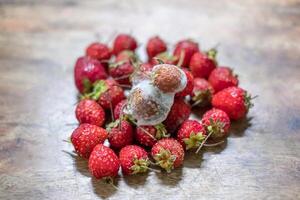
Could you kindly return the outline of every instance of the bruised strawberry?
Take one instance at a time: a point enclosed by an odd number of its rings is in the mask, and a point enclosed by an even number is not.
[[[238,87],[229,87],[215,94],[212,99],[212,103],[213,107],[220,109],[226,112],[230,118],[230,119],[237,120],[242,118],[245,117],[248,111],[253,105],[251,102],[252,97],[244,90]]]
[[[167,50],[167,46],[166,44],[160,37],[156,36],[151,38],[150,38],[147,44],[146,49],[148,56],[149,60],[160,53],[165,52]]]
[[[198,52],[194,54],[191,58],[189,65],[189,66],[194,77],[204,78],[208,78],[208,77],[212,71],[213,70],[216,68],[217,64],[216,60],[215,59],[217,53],[215,49],[212,49],[206,53]]]
[[[193,53],[199,52],[199,48],[198,43],[194,42],[190,40],[181,40],[183,41],[179,41],[175,46],[175,47],[173,55],[180,59],[182,59],[181,63],[178,64],[183,67],[188,67],[190,62],[191,57],[195,54]]]
[[[102,126],[105,120],[105,113],[103,109],[96,101],[87,99],[83,99],[85,100],[81,100],[77,106],[76,109],[75,114],[76,112],[76,117],[80,124],[85,123],[94,124],[92,125]]]
[[[160,140],[155,144],[154,145],[151,150],[151,154],[155,161],[157,165],[158,165],[164,169],[168,172],[171,172],[171,170],[178,167],[182,165],[184,158],[184,150],[181,144],[176,140],[172,138],[165,138]]]
[[[211,103],[212,96],[214,94],[214,90],[210,84],[206,79],[200,78],[194,78],[194,86],[192,94],[192,101],[194,102],[193,105],[201,106],[205,106]]]
[[[187,83],[186,86],[183,91],[182,91],[178,93],[176,93],[175,97],[184,97],[192,94],[194,86],[194,78],[191,72],[186,69],[183,69],[183,70],[185,74],[187,79]]]
[[[178,127],[179,125],[189,118],[191,112],[191,108],[190,107],[183,99],[179,98],[180,99],[175,99],[170,111],[166,119],[163,123],[166,127],[169,133],[173,133]]]
[[[110,179],[116,176],[117,176],[119,168],[120,168],[120,162],[117,156],[112,149],[101,144],[98,144],[93,150],[90,156],[88,166],[89,164],[89,169],[92,175],[97,179],[108,178]]]
[[[109,135],[108,139],[111,147],[117,149],[119,149],[127,145],[128,145],[132,144],[133,140],[133,129],[130,123],[124,120],[116,120],[116,121],[111,123],[108,127]]]
[[[210,75],[208,80],[216,92],[220,91],[226,88],[233,86],[237,86],[238,84],[238,80],[237,75],[235,75],[231,69],[227,67],[219,67],[212,71]]]
[[[227,114],[223,111],[219,109],[213,108],[212,109],[208,111],[204,114],[202,119],[202,123],[205,127],[207,132],[212,132],[211,138],[216,139],[221,138],[227,135],[230,127],[230,120]]]
[[[102,128],[95,125],[89,124],[80,124],[79,127],[74,130],[71,136],[71,141],[78,155],[84,158],[89,158],[90,155],[93,149],[97,144],[102,143],[107,139],[108,135],[108,134],[105,129]]]
[[[111,52],[107,45],[98,42],[94,42],[87,47],[86,51],[86,55],[94,59],[96,59],[100,61],[109,60],[111,56]]]
[[[136,145],[129,145],[124,147],[120,150],[119,157],[123,174],[128,175],[137,174],[146,172],[149,168],[147,167],[151,164],[148,157],[148,153],[142,148]]]
[[[98,80],[105,79],[107,78],[107,75],[105,69],[101,63],[98,60],[87,57],[81,57],[77,59],[74,69],[74,77],[76,86],[80,93],[83,93],[90,92],[92,88],[92,84]]]
[[[126,34],[120,34],[115,38],[113,46],[113,53],[116,55],[125,50],[129,50],[134,51],[137,47],[137,43],[135,39],[130,35]]]
[[[206,133],[205,129],[202,125],[202,124],[195,120],[185,120],[181,125],[177,133],[177,136],[178,140],[186,150],[199,147],[205,138]]]
[[[168,64],[175,65],[178,63],[179,58],[175,56],[168,54],[168,52],[164,52],[159,54],[158,54],[150,60],[150,62],[152,65],[156,65],[164,63],[164,64]]]
[[[140,144],[145,146],[152,147],[156,142],[162,138],[167,137],[169,137],[165,128],[163,124],[162,125],[161,123],[154,126],[138,126],[136,130],[135,137],[136,141]]]

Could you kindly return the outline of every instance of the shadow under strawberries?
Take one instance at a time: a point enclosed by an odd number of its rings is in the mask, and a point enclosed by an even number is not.
[[[246,129],[247,129],[252,126],[251,120],[254,118],[252,117],[246,117],[237,121],[233,121],[231,122],[231,126],[229,131],[231,136],[236,137],[242,137],[244,134]]]
[[[182,166],[180,167],[175,169],[170,173],[164,172],[166,171],[161,171],[160,173],[156,173],[157,178],[161,181],[162,184],[171,186],[175,186],[181,181],[182,177]]]
[[[114,181],[114,183],[107,183],[103,180],[98,180],[93,177],[92,176],[91,181],[93,188],[94,193],[102,199],[107,199],[111,196],[116,192],[117,192],[118,188],[118,181],[117,177]]]
[[[144,185],[146,181],[148,176],[149,176],[149,173],[148,172],[146,173],[131,175],[126,175],[128,176],[124,175],[123,178],[123,179],[127,185],[135,189],[138,189],[139,187],[143,187],[143,185]]]

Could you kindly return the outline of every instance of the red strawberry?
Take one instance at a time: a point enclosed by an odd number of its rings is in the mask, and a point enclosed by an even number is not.
[[[215,59],[217,53],[215,49],[212,49],[206,53],[198,52],[193,55],[190,61],[190,68],[194,77],[204,78],[208,78],[208,77],[212,71],[213,70],[216,68],[217,64],[216,60]]]
[[[135,136],[136,141],[142,145],[151,147],[152,146],[159,140],[162,138],[167,137],[169,137],[165,128],[163,124],[157,124],[159,125],[151,126],[141,126],[137,127],[136,131]]]
[[[103,109],[96,101],[87,99],[83,99],[85,100],[81,100],[77,106],[76,109],[75,114],[76,112],[76,117],[80,124],[85,123],[94,124],[92,125],[102,126],[105,120],[105,113]]]
[[[208,111],[204,114],[202,119],[202,123],[206,128],[207,132],[212,132],[212,134],[210,137],[217,139],[217,138],[221,138],[227,135],[230,127],[230,120],[227,114],[223,111],[219,109],[213,108],[212,109]]]
[[[154,145],[151,150],[151,154],[154,159],[155,160],[157,165],[158,165],[164,169],[168,172],[169,172],[174,168],[178,167],[183,164],[184,156],[184,150],[180,143],[176,140],[172,138],[165,138],[160,140],[155,144]]]
[[[190,62],[190,60],[194,53],[199,52],[199,50],[198,43],[194,42],[190,40],[184,40],[180,41],[176,44],[173,55],[180,59],[183,55],[183,58],[181,66],[184,67],[188,67]]]
[[[143,173],[147,171],[150,164],[149,158],[148,157],[148,153],[142,148],[136,145],[129,145],[124,147],[120,150],[119,157],[122,169],[122,172],[126,175],[130,175],[134,174]]]
[[[93,149],[97,144],[102,143],[107,139],[108,135],[108,134],[105,129],[102,128],[95,125],[87,124],[80,124],[79,127],[74,130],[71,136],[71,141],[75,149],[79,156],[86,158],[90,158],[89,157]]]
[[[150,62],[152,65],[156,65],[164,63],[165,64],[169,64],[176,65],[178,62],[179,58],[175,56],[171,55],[168,54],[168,52],[165,52],[158,54],[150,60]]]
[[[112,149],[109,148],[101,144],[98,144],[93,150],[90,156],[88,166],[89,164],[89,169],[91,173],[94,177],[98,179],[105,178],[110,178],[110,179],[116,176],[117,176],[119,168],[120,168],[120,162],[117,156]]]
[[[107,78],[107,75],[105,69],[102,65],[98,60],[87,57],[81,57],[77,59],[74,69],[74,77],[76,86],[80,93],[85,93],[90,91],[92,87],[92,84],[98,80],[105,79]]]
[[[111,56],[111,54],[110,50],[107,45],[98,42],[94,42],[87,47],[86,51],[86,55],[92,58],[96,59],[100,61],[105,60],[109,60]]]
[[[120,118],[120,117],[123,113],[122,111],[127,102],[127,100],[125,99],[121,101],[115,106],[114,111],[114,116],[115,120]]]
[[[229,87],[215,94],[212,99],[212,103],[213,107],[220,109],[226,112],[231,119],[236,120],[240,119],[246,116],[247,113],[250,107],[254,106],[251,102],[251,95],[250,95],[244,90],[238,87]]]
[[[133,140],[133,129],[130,123],[124,120],[116,120],[116,121],[111,123],[108,127],[109,132],[109,136],[108,139],[110,143],[110,146],[113,148],[119,149],[127,145],[128,145],[132,144]]]
[[[160,37],[156,36],[151,38],[150,38],[147,44],[147,46],[146,48],[149,60],[158,54],[166,51],[167,50],[167,46],[166,44]]]
[[[206,132],[204,127],[198,121],[194,120],[185,120],[187,121],[183,122],[179,129],[177,133],[177,137],[179,141],[186,150],[188,150],[192,148],[198,148],[205,138]]]
[[[120,53],[121,51],[125,50],[129,50],[134,51],[137,47],[137,43],[135,39],[130,35],[126,34],[120,34],[115,38],[113,46],[113,53],[116,55]]]
[[[194,86],[194,78],[191,72],[186,69],[183,69],[184,73],[185,72],[187,79],[187,84],[183,91],[182,91],[178,93],[176,93],[176,97],[184,97],[192,94]]]
[[[216,92],[220,91],[226,88],[233,86],[237,86],[238,84],[237,74],[236,76],[229,67],[220,67],[215,69],[211,72],[211,73],[208,80]]]
[[[143,72],[147,72],[152,70],[153,66],[151,63],[142,63],[140,66],[140,70]]]
[[[188,119],[191,112],[191,108],[190,107],[183,99],[179,98],[180,99],[175,99],[167,118],[166,119],[163,123],[166,127],[169,133],[173,133],[178,127],[179,125],[187,119]]]
[[[200,78],[194,78],[194,86],[193,91],[191,96],[194,103],[193,105],[204,106],[210,104],[213,93],[214,95],[214,90],[210,84],[206,79]]]

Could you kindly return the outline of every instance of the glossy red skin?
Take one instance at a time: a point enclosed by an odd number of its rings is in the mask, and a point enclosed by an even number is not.
[[[174,168],[181,166],[183,162],[184,158],[184,150],[181,144],[176,140],[172,138],[165,138],[160,140],[156,143],[155,143],[151,150],[151,153],[152,157],[156,157],[154,156],[159,153],[162,148],[171,152],[171,154],[176,156],[176,160],[174,162]]]
[[[210,124],[211,126],[210,119],[214,121],[214,122],[218,121],[224,124],[223,130],[224,130],[222,137],[227,135],[229,131],[230,125],[230,119],[227,114],[223,111],[219,109],[213,108],[210,110],[209,110],[203,115],[202,120],[202,124],[206,127],[208,127]]]
[[[157,141],[144,132],[140,127],[137,127],[136,129],[135,136],[135,140],[140,144],[148,147],[152,147]],[[153,126],[140,126],[149,133],[155,138],[157,133],[157,129]]]
[[[111,129],[108,139],[111,147],[116,149],[120,149],[125,146],[128,145],[132,144],[133,140],[133,129],[129,122],[122,120],[121,123],[121,127],[120,129],[118,125],[117,127]]]
[[[105,129],[102,128],[95,125],[87,124],[83,124],[79,125],[79,127],[74,130],[71,136],[71,141],[78,155],[84,158],[89,158],[90,155],[94,147],[98,144],[103,143],[108,136],[108,134]]]
[[[170,111],[166,119],[163,123],[166,127],[169,133],[174,133],[181,123],[182,123],[187,119],[188,119],[191,113],[191,108],[182,98],[178,98],[176,99],[175,99]]]
[[[198,134],[202,135],[206,135],[206,132],[204,126],[202,126],[202,124],[195,120],[185,120],[181,125],[177,133],[177,138],[180,143],[184,148],[184,150],[186,146],[184,141],[183,140],[183,139],[188,138],[190,138],[191,133],[193,132],[198,135]]]
[[[238,82],[239,82],[236,76],[233,74],[231,69],[227,67],[219,67],[212,71],[210,75],[208,80],[216,92],[220,91],[226,88],[233,86],[238,86]]]
[[[117,156],[112,149],[109,148],[101,144],[98,144],[93,150],[90,156],[88,166],[89,164],[89,169],[91,173],[94,177],[98,179],[117,176],[119,168],[120,168],[120,162]]]
[[[208,77],[212,71],[216,68],[216,64],[214,60],[210,59],[207,55],[201,52],[197,52],[192,56],[190,61],[189,66],[194,77],[204,78],[208,78]]]
[[[108,80],[104,81],[106,82],[108,86],[107,85],[108,89],[105,92],[101,94],[98,100],[98,103],[105,109],[110,109],[112,105],[112,109],[113,108],[121,101],[126,98],[123,89],[115,84],[115,81]]]
[[[179,42],[178,42],[175,47],[173,55],[177,57],[179,60],[182,50],[184,53],[184,59],[182,65],[182,67],[188,67],[192,56],[195,54],[193,53],[199,52],[199,48],[198,43],[196,43],[190,40],[183,40]]]
[[[227,113],[227,115],[231,118],[229,119],[237,120],[242,118],[245,117],[248,111],[247,106],[246,108],[245,101],[244,97],[246,92],[242,89],[237,87],[229,87],[215,94],[212,99],[212,103],[213,107],[220,109]]]
[[[111,56],[111,54],[110,50],[107,45],[98,42],[94,42],[87,47],[86,51],[86,55],[94,59],[96,59],[100,61],[105,60],[109,60]]]
[[[74,69],[74,74],[75,84],[80,93],[83,93],[84,91],[83,79],[87,79],[92,83],[93,83],[98,80],[105,79],[107,78],[107,74],[104,67],[102,65],[98,60],[87,57],[81,57],[77,59]]]
[[[137,43],[135,39],[130,35],[126,34],[120,34],[115,38],[113,46],[113,53],[116,55],[120,53],[121,51],[128,50],[134,51],[137,47]]]
[[[126,62],[126,63],[119,65],[115,67],[110,67],[109,69],[109,73],[117,82],[121,84],[130,85],[130,80],[129,76],[134,72],[134,68],[130,63]]]
[[[101,106],[95,101],[94,100],[84,99],[85,100],[81,100],[78,104],[75,111],[76,117],[80,124],[85,123],[93,124],[94,125],[101,126],[104,124],[105,120],[105,112]]]
[[[194,78],[191,72],[186,69],[183,69],[184,73],[185,72],[187,79],[187,84],[183,91],[180,92],[175,95],[177,97],[184,97],[192,94],[194,86]]]
[[[146,49],[149,60],[158,54],[166,51],[167,50],[167,46],[166,44],[160,37],[156,36],[151,38],[150,38],[147,44]]]
[[[119,153],[119,159],[120,161],[123,174],[127,175],[131,175],[133,172],[131,168],[134,164],[134,159],[148,159],[148,153],[142,148],[136,145],[129,145],[122,148]]]
[[[192,97],[195,96],[195,92],[199,91],[203,91],[210,90],[211,94],[214,94],[214,90],[213,88],[207,80],[202,78],[194,78],[194,86],[192,94]]]
[[[120,118],[122,110],[124,106],[125,104],[126,106],[127,100],[125,99],[121,101],[115,106],[114,111],[114,118],[115,120]]]

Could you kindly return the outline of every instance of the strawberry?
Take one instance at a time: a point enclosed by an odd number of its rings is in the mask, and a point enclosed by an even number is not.
[[[109,60],[111,56],[111,54],[110,50],[107,45],[98,42],[94,42],[87,47],[86,51],[86,55],[94,59],[96,59],[100,61],[107,60]]]
[[[212,109],[208,111],[204,114],[202,119],[202,123],[205,127],[208,133],[212,132],[212,134],[210,137],[217,139],[217,138],[221,138],[227,135],[230,127],[230,120],[227,114],[223,111],[219,109],[213,108]]]
[[[220,67],[215,69],[211,72],[211,73],[208,80],[216,92],[220,91],[226,88],[233,86],[237,86],[238,84],[237,74],[236,76],[231,69],[227,67]]]
[[[151,38],[150,38],[147,44],[146,49],[148,56],[149,60],[158,54],[166,51],[167,50],[167,46],[166,44],[160,37],[156,36]]]
[[[104,80],[98,81],[94,84],[93,91],[83,96],[83,98],[90,98],[94,100],[97,100],[100,105],[105,109],[110,109],[111,107],[114,108],[118,103],[124,99],[125,99],[125,95],[123,89],[117,85],[115,81],[113,80],[107,79],[109,80]]]
[[[169,137],[169,135],[168,135],[164,125],[160,123],[154,126],[138,126],[136,129],[135,136],[135,140],[140,144],[146,146],[152,147],[156,142],[158,140],[165,137]]]
[[[88,165],[91,173],[96,179],[108,178],[110,179],[116,176],[117,176],[119,168],[120,168],[120,162],[117,156],[112,149],[103,145],[104,144],[98,144],[93,150],[90,156]]]
[[[127,145],[128,145],[132,144],[133,140],[133,129],[130,123],[124,120],[117,120],[108,125],[109,136],[108,139],[112,148],[119,149]]]
[[[142,72],[147,72],[152,70],[153,66],[151,63],[142,63],[139,68]]]
[[[194,78],[194,86],[193,91],[191,96],[194,103],[193,105],[204,106],[210,104],[213,93],[214,95],[214,90],[210,84],[206,79],[200,78]]]
[[[166,127],[169,133],[173,133],[178,127],[179,125],[187,119],[188,119],[191,112],[191,108],[190,107],[183,99],[179,98],[177,99],[175,99],[170,111],[166,119],[163,123]]]
[[[80,124],[85,123],[94,124],[92,125],[102,126],[105,120],[105,113],[103,109],[96,101],[87,99],[83,99],[85,100],[81,100],[77,106],[76,109],[75,114],[76,112],[76,117]]]
[[[176,93],[175,97],[184,97],[192,94],[194,86],[194,78],[191,72],[186,69],[183,69],[183,71],[184,71],[187,78],[187,82],[186,86],[183,91],[182,91],[178,93]]]
[[[122,148],[119,153],[119,158],[123,174],[128,175],[143,173],[147,171],[150,164],[149,158],[148,157],[148,153],[142,148],[136,145],[129,145]]]
[[[115,120],[120,118],[120,116],[124,114],[123,111],[124,106],[126,105],[127,101],[126,99],[125,99],[121,101],[115,106],[114,111],[114,116]]]
[[[92,88],[92,84],[98,80],[105,79],[107,78],[107,74],[104,67],[103,66],[98,60],[87,57],[81,57],[77,59],[74,69],[74,77],[76,86],[80,93],[84,93],[89,92]]]
[[[165,138],[160,140],[155,144],[154,145],[151,150],[151,154],[154,159],[155,160],[157,165],[158,165],[164,169],[168,172],[169,172],[174,168],[176,168],[183,164],[184,156],[184,150],[180,143],[176,140],[172,138]]]
[[[175,56],[171,55],[168,54],[168,52],[165,52],[158,54],[150,60],[150,63],[153,65],[157,65],[162,63],[166,64],[170,64],[175,65],[178,63],[179,58]]]
[[[116,55],[120,53],[121,51],[128,50],[134,51],[137,47],[137,43],[135,39],[130,35],[126,34],[120,34],[115,38],[113,46],[113,53]]]
[[[199,50],[198,43],[194,42],[190,40],[181,40],[183,41],[179,41],[175,46],[174,52],[173,55],[180,59],[180,58],[183,59],[179,65],[183,67],[188,67],[190,62],[190,60],[194,53],[199,52]]]
[[[217,64],[216,60],[215,59],[217,53],[215,49],[212,49],[206,53],[198,52],[194,54],[191,58],[190,63],[189,62],[191,71],[194,76],[195,77],[204,78],[208,78],[208,77],[212,71],[213,70],[216,68]]]
[[[226,112],[230,118],[230,119],[237,120],[242,118],[245,117],[248,111],[253,105],[251,102],[251,95],[250,95],[244,90],[238,87],[229,87],[215,94],[212,99],[212,103],[213,107],[220,109]]]
[[[205,129],[202,125],[202,124],[195,120],[185,120],[181,125],[177,133],[177,138],[178,140],[186,150],[188,150],[192,148],[196,148],[199,147],[205,138],[206,133]]]
[[[78,125],[80,126],[74,130],[71,136],[71,141],[78,155],[84,158],[89,158],[90,155],[94,147],[98,144],[102,143],[107,139],[108,135],[108,134],[105,129],[102,128],[95,125],[85,123],[85,124]]]

